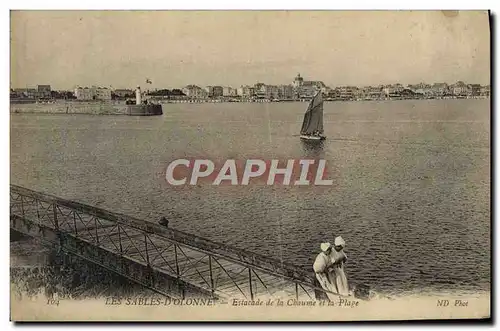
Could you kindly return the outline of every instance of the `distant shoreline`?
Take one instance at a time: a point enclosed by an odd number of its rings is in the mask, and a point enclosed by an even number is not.
[[[234,100],[220,99],[214,99],[210,100],[198,99],[172,100],[158,100],[152,99],[164,103],[278,103],[297,102],[301,103],[308,102],[312,99],[276,100],[264,99],[246,100],[232,99]],[[481,99],[489,99],[489,96],[476,96],[472,97],[450,97],[428,98],[393,98],[389,97],[387,98],[369,99],[365,98],[355,99],[324,99],[324,102],[361,102],[392,101],[417,100],[449,100],[454,99],[458,100]]]
[[[274,100],[270,99],[240,99],[236,98],[232,99],[227,98],[211,99],[163,99],[151,97],[148,99],[154,103],[168,104],[171,103],[246,103],[271,103],[298,102],[302,103],[311,101],[309,99]],[[89,106],[94,105],[111,105],[120,106],[125,105],[125,100],[65,100],[59,99],[43,101],[38,100],[14,99],[10,99],[10,105],[21,105],[25,104],[30,105],[59,105],[63,104],[68,105],[85,105]],[[444,97],[420,98],[386,97],[388,98],[369,98],[347,99],[337,99],[325,98],[323,102],[362,102],[393,101],[416,100],[452,100],[489,99],[491,96],[446,96]]]

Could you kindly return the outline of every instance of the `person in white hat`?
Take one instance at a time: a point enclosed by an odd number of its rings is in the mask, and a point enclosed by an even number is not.
[[[314,273],[315,271],[316,278],[323,289],[327,291],[326,294],[331,301],[335,300],[336,296],[330,292],[335,292],[336,288],[331,282],[329,269],[332,264],[332,260],[330,256],[332,250],[332,246],[329,242],[325,242],[320,245],[321,251],[317,256],[313,265]]]
[[[344,265],[347,260],[347,257],[343,249],[345,248],[345,241],[341,236],[337,236],[334,241],[334,249],[332,249],[329,255],[331,262],[329,267],[330,271],[330,279],[337,293],[341,295],[346,296],[350,295],[349,287],[346,275],[344,269]]]

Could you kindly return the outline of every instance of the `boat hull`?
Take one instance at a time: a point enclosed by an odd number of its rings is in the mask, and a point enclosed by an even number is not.
[[[327,138],[324,136],[314,136],[304,135],[300,135],[300,139],[310,141],[319,141],[324,140]]]

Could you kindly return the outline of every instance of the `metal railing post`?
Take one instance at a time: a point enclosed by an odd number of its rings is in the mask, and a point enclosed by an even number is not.
[[[250,268],[248,268],[249,276],[249,283],[250,297],[252,301],[254,298],[253,290],[252,285],[252,269]]]
[[[148,248],[147,239],[147,235],[148,234],[144,233],[144,239],[145,247],[146,259],[147,265],[149,268],[150,264]]]
[[[123,255],[123,249],[121,237],[120,226],[120,224],[118,224],[118,237],[119,241],[120,255]]]
[[[174,250],[175,260],[176,272],[178,288],[180,289],[181,299],[185,299],[185,287],[183,283],[181,281],[179,277],[180,277],[180,270],[178,260],[178,255],[177,244],[174,243]]]
[[[183,284],[180,284],[181,290],[181,299],[185,299],[185,288]]]
[[[96,242],[98,246],[99,244],[98,228],[97,223],[97,217],[94,217],[95,232],[96,238]]]
[[[57,204],[55,201],[53,204],[53,214],[55,230],[58,231],[59,231],[59,227],[57,215]]]
[[[35,203],[37,215],[37,222],[39,222],[40,218],[39,208],[38,204],[38,200],[35,199]]]
[[[76,211],[73,211],[73,216],[74,226],[75,234],[77,237],[78,233],[78,229],[76,223]]]
[[[57,202],[54,202],[53,205],[53,212],[54,224],[56,232],[56,234],[58,238],[59,244],[58,249],[60,253],[61,250],[63,245],[63,241],[59,227],[58,219],[57,214]]]
[[[210,280],[210,284],[212,295],[213,295],[215,290],[214,287],[214,282],[212,268],[212,257],[213,256],[209,255],[209,268]]]
[[[147,233],[144,233],[145,252],[146,256],[147,268],[147,278],[149,282],[151,287],[154,287],[154,277],[153,268],[151,267],[149,254],[149,250]]]
[[[18,195],[20,196],[21,204],[21,208],[22,216],[24,219],[25,215],[24,210],[23,197],[22,195]],[[38,219],[37,221],[39,221]]]
[[[178,260],[177,245],[175,243],[174,245],[175,261],[176,270],[177,276],[178,278],[180,275],[180,271],[179,267]]]

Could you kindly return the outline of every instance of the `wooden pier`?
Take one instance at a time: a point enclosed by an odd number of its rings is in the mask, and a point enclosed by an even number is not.
[[[19,186],[10,185],[10,224],[12,229],[30,236],[35,237],[69,254],[88,260],[138,283],[158,293],[175,298],[206,296],[223,300],[238,298],[252,300],[276,297],[287,299],[314,300],[319,292],[325,291],[316,287],[312,272],[304,270],[296,266],[250,252],[238,249],[184,232],[164,227],[157,224],[46,194],[30,190]]]

